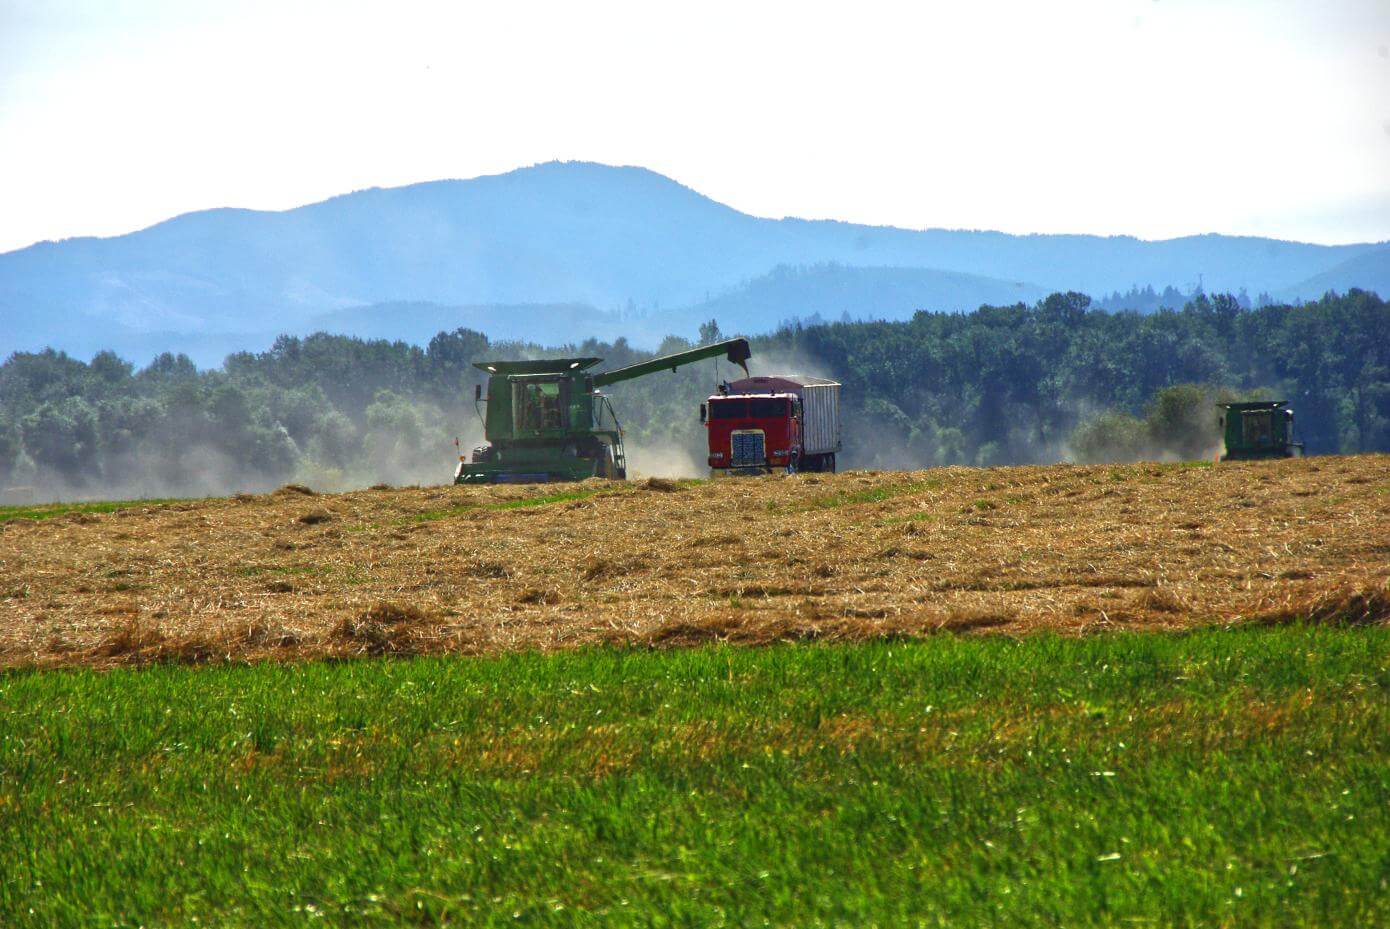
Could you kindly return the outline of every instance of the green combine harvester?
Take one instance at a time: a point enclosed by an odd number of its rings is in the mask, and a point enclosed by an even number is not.
[[[455,475],[455,484],[575,481],[595,476],[625,480],[626,464],[621,428],[608,397],[599,391],[602,387],[721,355],[746,370],[751,353],[747,341],[740,338],[713,344],[595,375],[588,370],[603,360],[594,357],[476,363],[475,367],[489,374],[484,398],[482,384],[475,387],[475,403],[486,402],[485,437],[489,444],[474,449],[469,462],[461,455]]]
[[[1221,460],[1252,460],[1293,457],[1303,453],[1303,443],[1294,441],[1293,411],[1289,409],[1287,401],[1261,401],[1218,404],[1223,409],[1219,419],[1225,445]]]

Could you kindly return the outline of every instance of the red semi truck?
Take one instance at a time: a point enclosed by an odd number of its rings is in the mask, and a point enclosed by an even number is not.
[[[708,431],[708,463],[713,472],[748,473],[770,473],[775,469],[794,471],[836,471],[836,455],[841,447],[839,405],[839,383],[827,379],[799,376],[763,376],[746,378],[722,385],[718,394],[709,397],[701,409],[701,418]]]

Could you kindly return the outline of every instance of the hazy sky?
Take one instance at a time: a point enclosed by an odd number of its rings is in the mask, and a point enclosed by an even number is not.
[[[553,158],[644,165],[746,212],[922,227],[991,228],[1014,232],[1130,233],[1149,238],[1213,231],[1331,242],[1390,239],[1390,0],[1135,0],[913,3],[559,3],[19,2],[0,0],[0,251],[48,238],[128,232],[184,211],[220,205],[281,209],[359,188],[494,173]]]

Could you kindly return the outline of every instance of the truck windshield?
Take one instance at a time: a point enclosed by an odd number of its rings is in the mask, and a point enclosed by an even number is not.
[[[749,402],[749,416],[753,418],[781,418],[787,416],[787,400],[778,398],[751,398]]]
[[[722,399],[713,401],[710,405],[710,418],[716,420],[724,420],[742,418],[747,416],[747,401],[742,399]]]

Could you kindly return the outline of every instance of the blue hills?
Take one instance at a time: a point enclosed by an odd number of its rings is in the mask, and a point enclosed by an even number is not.
[[[41,243],[0,255],[0,355],[50,346],[82,356],[110,347],[140,362],[164,350],[186,351],[202,364],[216,364],[228,351],[264,348],[275,334],[322,330],[417,341],[438,330],[466,326],[494,336],[558,344],[594,335],[654,345],[665,333],[691,334],[700,320],[716,317],[725,331],[761,332],[792,316],[905,318],[917,309],[965,311],[984,303],[1031,301],[1053,290],[1078,290],[1097,295],[1148,285],[1188,287],[1200,277],[1208,291],[1266,292],[1293,301],[1353,287],[1390,292],[1390,246],[1380,243],[1333,246],[1211,234],[1158,241],[1081,235],[1014,235],[984,231],[876,227],[835,221],[757,218],[720,204],[664,176],[641,168],[556,161],[493,176],[358,191],[285,211],[218,209],[188,213],[128,235]]]

